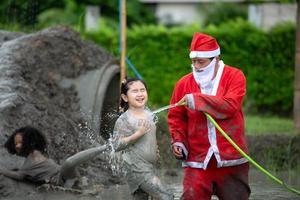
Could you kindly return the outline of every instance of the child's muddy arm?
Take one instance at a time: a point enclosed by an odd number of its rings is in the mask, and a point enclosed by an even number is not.
[[[144,133],[139,130],[137,131],[133,134],[128,136],[118,137],[117,137],[112,140],[112,144],[115,151],[120,151],[125,149],[131,144],[135,143],[135,141],[139,139],[139,138],[145,134],[146,133]]]
[[[139,127],[137,131],[131,135],[126,137],[122,138],[122,142],[124,142],[126,144],[130,144],[134,143],[141,137],[149,132],[150,128],[150,126],[151,126],[149,121],[145,120],[139,120]]]
[[[115,151],[120,151],[125,149],[130,145],[134,143],[141,137],[149,132],[150,128],[150,123],[146,120],[140,120],[138,126],[138,130],[132,134],[130,134],[128,129],[123,127],[127,127],[127,121],[117,120],[117,121],[114,128],[114,134],[115,136],[113,140],[112,139],[112,144],[114,148]]]
[[[7,177],[17,180],[23,180],[25,176],[25,175],[21,173],[18,171],[14,171],[3,168],[0,168],[0,174],[1,174]]]

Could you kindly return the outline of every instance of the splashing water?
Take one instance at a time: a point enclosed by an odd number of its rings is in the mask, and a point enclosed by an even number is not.
[[[92,114],[92,113],[90,110],[88,113],[81,110],[80,111],[80,117],[81,115],[84,120],[83,121],[79,121],[77,122],[77,126],[79,129],[79,140],[82,140],[82,142],[88,142],[89,145],[93,145],[102,144],[103,142],[103,138],[101,138],[101,136],[96,129],[92,126],[93,122],[94,121],[99,120],[101,119],[93,119]]]
[[[104,144],[108,144],[108,149],[102,152],[102,158],[107,161],[108,167],[111,171],[114,176],[118,175],[122,172],[122,168],[121,163],[119,157],[117,153],[116,145],[116,141],[113,140],[113,134],[110,129],[112,128],[109,126],[101,126],[101,131],[107,132],[109,135],[108,139],[103,138],[99,131],[96,127],[94,127],[95,122],[101,121],[101,123],[104,123],[99,116],[95,118],[95,117],[92,112],[92,111],[87,112],[82,110],[80,110],[80,114],[84,119],[84,121],[81,121],[77,123],[77,127],[79,128],[80,132],[79,131],[80,136],[79,138],[82,142],[87,143],[92,146],[96,146]],[[101,117],[106,119],[110,121],[117,118],[120,114],[118,112],[113,110],[101,116]]]
[[[120,163],[116,162],[115,156],[115,152],[116,152],[114,147],[113,142],[111,138],[108,139],[108,144],[110,148],[110,153],[108,155],[108,162],[111,168],[113,175],[117,175],[119,171],[119,164]]]
[[[114,176],[122,174],[126,174],[126,170],[122,167],[122,161],[121,156],[118,152],[118,146],[117,142],[119,141],[113,139],[114,134],[112,130],[107,130],[107,131],[109,135],[106,141],[105,142],[109,147],[108,151],[104,152],[103,153],[107,159],[107,163],[110,167],[111,171]],[[104,141],[103,140],[103,139],[99,133],[95,130],[93,130],[92,123],[94,119],[92,119],[92,113],[85,113],[81,110],[81,115],[83,115],[86,120],[82,122],[77,125],[78,127],[87,138],[89,138],[90,142],[97,145]],[[183,104],[174,103],[176,104],[172,104],[165,106],[153,111],[146,107],[146,111],[147,110],[153,114],[153,120],[156,124],[158,122],[158,118],[157,114],[163,111],[182,105]],[[119,113],[115,112],[111,112],[105,113],[103,117],[111,119],[116,119],[119,115]],[[109,127],[101,127],[105,129]]]
[[[186,103],[184,102],[179,102],[177,103],[168,105],[160,108],[153,111],[149,111],[151,112],[153,116],[153,120],[155,124],[158,122],[158,117],[159,116],[155,115],[161,112],[175,107],[180,106],[186,105]]]
[[[112,171],[112,174],[115,176],[119,176],[126,173],[125,169],[122,166],[122,157],[120,153],[118,153],[119,140],[115,138],[114,140],[113,137],[114,134],[112,134],[110,133],[110,136],[108,140],[107,141],[110,148],[108,155],[108,162]]]

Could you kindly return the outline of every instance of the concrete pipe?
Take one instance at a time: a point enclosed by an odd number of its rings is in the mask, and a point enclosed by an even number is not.
[[[117,114],[120,96],[119,97],[120,89],[120,69],[116,62],[110,61],[99,69],[95,69],[81,75],[75,79],[64,79],[59,83],[63,87],[68,87],[72,84],[75,85],[78,95],[80,99],[80,107],[83,115],[86,119],[89,124],[88,126],[96,133],[100,133],[102,137],[106,139],[109,137],[113,130],[114,123],[118,116]]]

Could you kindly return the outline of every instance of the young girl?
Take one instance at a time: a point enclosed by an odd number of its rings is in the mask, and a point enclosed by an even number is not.
[[[106,149],[108,147],[105,145],[88,149],[80,152],[68,158],[61,166],[56,163],[51,159],[45,156],[47,142],[45,137],[40,131],[33,127],[27,126],[16,130],[13,133],[8,139],[4,145],[9,153],[18,155],[26,158],[23,165],[17,170],[11,170],[3,168],[0,168],[0,174],[18,180],[26,180],[37,184],[41,184],[46,183],[68,187],[72,187],[76,183],[77,177],[76,166],[93,158],[98,154]]]
[[[173,199],[173,195],[166,190],[159,179],[154,172],[154,166],[157,160],[156,127],[153,118],[153,114],[149,111],[145,109],[145,105],[148,99],[147,89],[146,84],[141,80],[132,78],[121,84],[121,108],[123,109],[123,113],[117,120],[114,129],[114,135],[115,141],[120,141],[117,150],[123,149],[122,154],[123,162],[125,170],[125,175],[134,199],[148,199],[149,195],[157,199],[166,200]]]

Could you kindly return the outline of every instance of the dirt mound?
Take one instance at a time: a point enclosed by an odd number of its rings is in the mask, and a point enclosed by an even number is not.
[[[113,56],[101,48],[90,42],[82,41],[79,34],[66,27],[61,26],[57,26],[32,34],[24,34],[0,32],[0,104],[0,156],[1,154],[0,166],[4,166],[10,168],[20,164],[19,158],[9,156],[3,146],[7,137],[15,129],[25,125],[32,125],[43,131],[49,140],[48,151],[49,156],[60,163],[69,156],[83,149],[88,148],[91,143],[89,129],[83,129],[78,125],[86,121],[80,110],[79,99],[74,86],[63,88],[59,86],[59,82],[64,78],[75,78],[93,69],[100,68],[113,60]],[[88,165],[89,170],[81,169],[81,172],[89,178],[90,183],[108,183],[112,178],[109,174],[109,170],[107,166],[99,160],[95,160]],[[5,179],[0,178],[0,190],[2,185],[5,185]],[[102,139],[96,136],[97,141]]]
[[[2,30],[0,30],[0,47],[2,44],[3,43],[7,41],[12,40],[16,38],[24,35],[24,33],[15,32],[11,32]]]

